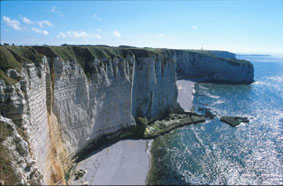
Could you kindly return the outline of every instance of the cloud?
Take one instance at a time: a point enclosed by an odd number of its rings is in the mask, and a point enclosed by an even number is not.
[[[50,10],[46,10],[52,12],[62,17],[65,16],[60,12],[62,11],[58,10],[59,9],[55,6],[52,6]]]
[[[84,39],[89,37],[89,34],[85,32],[81,31],[68,30],[67,32],[60,32],[55,36],[58,38],[84,38]]]
[[[53,25],[50,21],[46,20],[42,20],[44,21],[37,21],[37,24],[41,27],[39,28],[44,28],[42,27],[47,26],[52,27]]]
[[[59,32],[61,33],[58,33],[56,37],[59,38],[66,38],[66,36],[63,32]]]
[[[23,22],[27,24],[32,24],[33,22],[29,19],[25,17],[23,17]]]
[[[9,17],[5,16],[3,16],[3,19],[6,24],[12,28],[16,30],[22,30],[21,25],[20,27],[20,22],[16,20],[10,19]]]
[[[165,37],[165,34],[164,33],[160,33],[159,32],[158,37],[163,38]]]
[[[56,12],[57,7],[56,6],[52,6],[51,11],[52,12]]]
[[[92,17],[94,19],[97,21],[101,21],[101,19],[97,14],[93,14]]]
[[[50,33],[48,31],[39,29],[34,27],[32,27],[32,31],[39,33],[40,34],[47,35]]]
[[[194,26],[193,24],[192,29],[197,29],[199,27],[195,25]]]
[[[88,34],[86,32],[80,31],[75,31],[69,30],[68,32],[67,30],[67,35],[71,38],[84,38],[88,37]]]
[[[97,34],[95,34],[96,39],[101,39],[101,36]]]
[[[42,28],[46,26],[51,27],[54,25],[49,21],[47,20],[37,21],[33,21],[30,19],[26,17],[23,17],[23,22],[27,24],[38,24],[40,28]]]
[[[114,36],[117,37],[121,37],[121,34],[116,30],[114,30],[113,33]]]

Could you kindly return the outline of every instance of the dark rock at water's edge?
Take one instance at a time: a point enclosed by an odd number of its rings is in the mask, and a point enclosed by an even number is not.
[[[203,122],[206,120],[204,116],[196,114],[197,113],[191,112],[185,112],[181,113],[171,113],[165,118],[161,120],[157,120],[146,127],[144,134],[144,138],[149,138],[149,139],[158,137],[159,136],[167,133],[177,128],[179,128],[183,126],[191,124],[195,124]]]
[[[224,122],[234,127],[235,126],[239,125],[241,122],[248,123],[249,121],[247,117],[231,116],[222,116],[220,119],[220,121]]]
[[[210,109],[208,108],[198,108],[198,111],[204,113],[205,118],[214,119],[214,118],[216,115],[212,113]]]
[[[193,112],[180,112],[176,113],[170,113],[165,117],[163,119],[152,121],[153,122],[148,122],[146,118],[140,117],[136,117],[137,126],[131,128],[121,134],[120,137],[122,139],[153,139],[161,135],[163,135],[177,128],[179,128],[183,126],[191,124],[195,124],[203,122],[206,120],[204,116],[197,114]]]
[[[75,180],[77,180],[83,177],[86,173],[86,171],[81,169],[79,169],[79,170],[75,172]]]

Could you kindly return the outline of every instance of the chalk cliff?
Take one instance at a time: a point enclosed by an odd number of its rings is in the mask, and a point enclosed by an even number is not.
[[[236,60],[232,53],[217,51],[205,51],[132,48],[97,46],[25,47],[19,47],[1,46],[0,71],[0,110],[1,148],[0,165],[9,162],[9,171],[0,171],[1,179],[8,184],[18,183],[43,184],[65,184],[68,177],[68,172],[72,166],[72,159],[90,143],[104,136],[121,132],[125,129],[136,125],[135,118],[139,116],[152,120],[158,119],[168,112],[178,109],[176,81],[177,78],[200,78],[204,81],[238,83],[253,83],[253,66],[249,62]],[[4,151],[9,158],[2,158]],[[14,176],[13,180],[8,176],[12,172]]]
[[[251,84],[254,80],[254,69],[252,64],[246,61],[242,60],[238,60],[232,59],[236,56],[230,53],[226,52],[221,53],[219,51],[215,52],[211,52],[211,55],[207,55],[203,53],[189,53],[179,52],[177,59],[177,71],[178,79],[191,79],[200,82],[223,83],[236,84]],[[228,58],[218,57],[224,56]]]

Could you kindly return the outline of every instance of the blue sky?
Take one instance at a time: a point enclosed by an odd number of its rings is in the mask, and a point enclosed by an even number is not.
[[[130,45],[142,47],[146,46],[151,47],[188,49],[209,49],[228,50],[234,52],[271,53],[283,53],[283,0],[209,0],[197,0],[183,1],[178,1],[43,1],[1,1],[1,43],[5,42],[26,45],[42,44],[55,45],[59,45],[64,43],[71,44],[105,44],[114,46],[123,45]]]

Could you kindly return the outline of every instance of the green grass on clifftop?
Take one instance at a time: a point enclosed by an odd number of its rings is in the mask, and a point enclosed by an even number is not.
[[[94,45],[65,45],[61,46],[0,46],[0,79],[3,79],[7,84],[11,85],[18,81],[10,78],[5,74],[8,69],[15,69],[19,72],[25,63],[34,63],[37,65],[42,62],[42,56],[46,56],[49,60],[48,61],[52,71],[53,63],[53,59],[59,55],[63,60],[76,60],[82,67],[88,77],[90,77],[94,70],[91,66],[91,62],[95,59],[99,59],[103,62],[104,61],[109,61],[109,59],[118,58],[126,58],[128,55],[135,56],[135,58],[146,57],[150,57],[156,55],[160,56],[167,59],[174,53],[180,54],[181,53],[186,53],[190,55],[198,54],[203,56],[207,56],[229,62],[230,64],[238,66],[243,64],[246,65],[252,65],[248,61],[218,57],[211,51],[203,50],[181,50],[161,48],[148,48],[150,47],[142,48],[132,47],[128,46],[112,47],[104,45],[100,46]]]
[[[8,46],[1,46],[0,49],[0,79],[3,79],[6,83],[11,85],[17,82],[17,80],[14,80],[9,77],[5,74],[8,69],[14,69],[20,72],[24,64],[29,63],[33,63],[37,66],[42,60],[42,55],[39,54],[36,50],[31,47]]]

